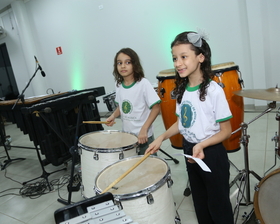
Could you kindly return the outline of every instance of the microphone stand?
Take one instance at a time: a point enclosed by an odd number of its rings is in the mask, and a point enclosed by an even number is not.
[[[24,93],[29,86],[31,82],[35,76],[37,72],[40,68],[39,66],[38,66],[33,75],[30,79],[25,88],[23,89],[22,93],[18,96],[17,100],[13,106],[12,109],[13,110],[19,101],[20,99],[24,105]]]
[[[3,166],[1,163],[1,170],[5,169],[7,165],[13,161],[18,160],[25,160],[25,158],[23,158],[11,159],[9,155],[5,141],[5,136],[1,129],[0,132],[0,136],[3,143],[8,160],[3,161],[6,163]],[[37,72],[40,68],[39,66],[38,66],[33,75],[30,79],[26,86],[23,90],[21,94],[18,96],[17,100],[13,106],[12,109],[13,110],[19,101],[20,99],[24,105],[24,93],[25,91],[29,86],[32,80],[35,76]],[[1,119],[1,127],[2,125],[2,117]]]

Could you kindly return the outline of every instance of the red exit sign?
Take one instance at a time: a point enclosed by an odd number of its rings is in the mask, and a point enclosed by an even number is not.
[[[57,47],[56,49],[57,55],[61,55],[62,53],[62,48],[61,47]]]

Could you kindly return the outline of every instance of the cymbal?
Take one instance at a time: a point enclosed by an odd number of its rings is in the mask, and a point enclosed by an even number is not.
[[[273,101],[280,101],[280,88],[270,88],[268,89],[255,89],[243,90],[232,92],[236,95],[245,97],[250,98],[262,100]]]

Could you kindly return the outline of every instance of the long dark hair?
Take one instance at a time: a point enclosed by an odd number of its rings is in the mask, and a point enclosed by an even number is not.
[[[131,62],[133,67],[134,77],[134,81],[136,82],[141,80],[144,76],[144,71],[141,65],[140,60],[136,52],[133,50],[129,48],[124,48],[122,49],[116,53],[114,60],[114,67],[113,74],[117,83],[117,87],[118,86],[122,83],[124,79],[123,78],[119,73],[117,67],[117,58],[120,53],[126,54],[127,55],[131,58]]]
[[[211,67],[211,50],[207,42],[202,38],[202,45],[203,46],[199,47],[194,46],[190,41],[189,43],[188,36],[187,38],[188,33],[196,33],[194,32],[183,32],[175,37],[174,41],[171,44],[171,48],[177,45],[184,44],[190,44],[192,50],[196,53],[194,54],[199,55],[201,53],[203,54],[205,58],[200,67],[203,74],[203,81],[200,85],[199,90],[200,88],[200,95],[199,97],[201,101],[204,101],[206,96],[207,92],[206,90],[208,86],[210,81],[213,77],[213,75]],[[174,90],[174,94],[176,94],[178,103],[181,103],[182,97],[186,87],[189,81],[188,78],[181,78],[176,70],[175,80],[175,84],[176,86]]]

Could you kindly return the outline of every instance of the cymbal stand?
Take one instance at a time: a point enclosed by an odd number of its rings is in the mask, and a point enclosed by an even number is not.
[[[234,209],[234,214],[237,213],[236,218],[237,219],[238,214],[240,205],[244,205],[247,206],[253,203],[250,199],[250,183],[249,174],[251,174],[257,179],[260,181],[262,178],[257,174],[253,171],[249,169],[249,168],[248,145],[250,136],[247,133],[247,129],[249,124],[250,124],[265,114],[269,112],[276,107],[276,103],[274,100],[272,103],[268,104],[268,108],[263,112],[259,115],[247,123],[243,122],[242,124],[241,122],[241,127],[232,133],[232,134],[242,129],[242,135],[240,141],[240,142],[243,146],[244,152],[244,164],[245,168],[243,170],[239,170],[236,166],[234,166],[238,171],[239,173],[229,185],[231,187],[235,184],[238,186],[237,203]],[[237,180],[244,181],[244,186],[241,185],[243,184],[241,181],[240,185],[237,184]],[[246,203],[241,203],[242,199],[244,199]],[[240,195],[241,193],[241,198],[239,199]],[[229,163],[233,164],[232,162]]]
[[[276,115],[276,119],[278,122],[278,132],[279,133],[275,132],[275,135],[271,140],[275,142],[275,152],[274,165],[267,170],[264,174],[265,177],[266,175],[272,168],[276,166],[277,162],[277,156],[280,156],[280,136],[279,138],[280,130],[280,107],[279,107],[277,112]]]

